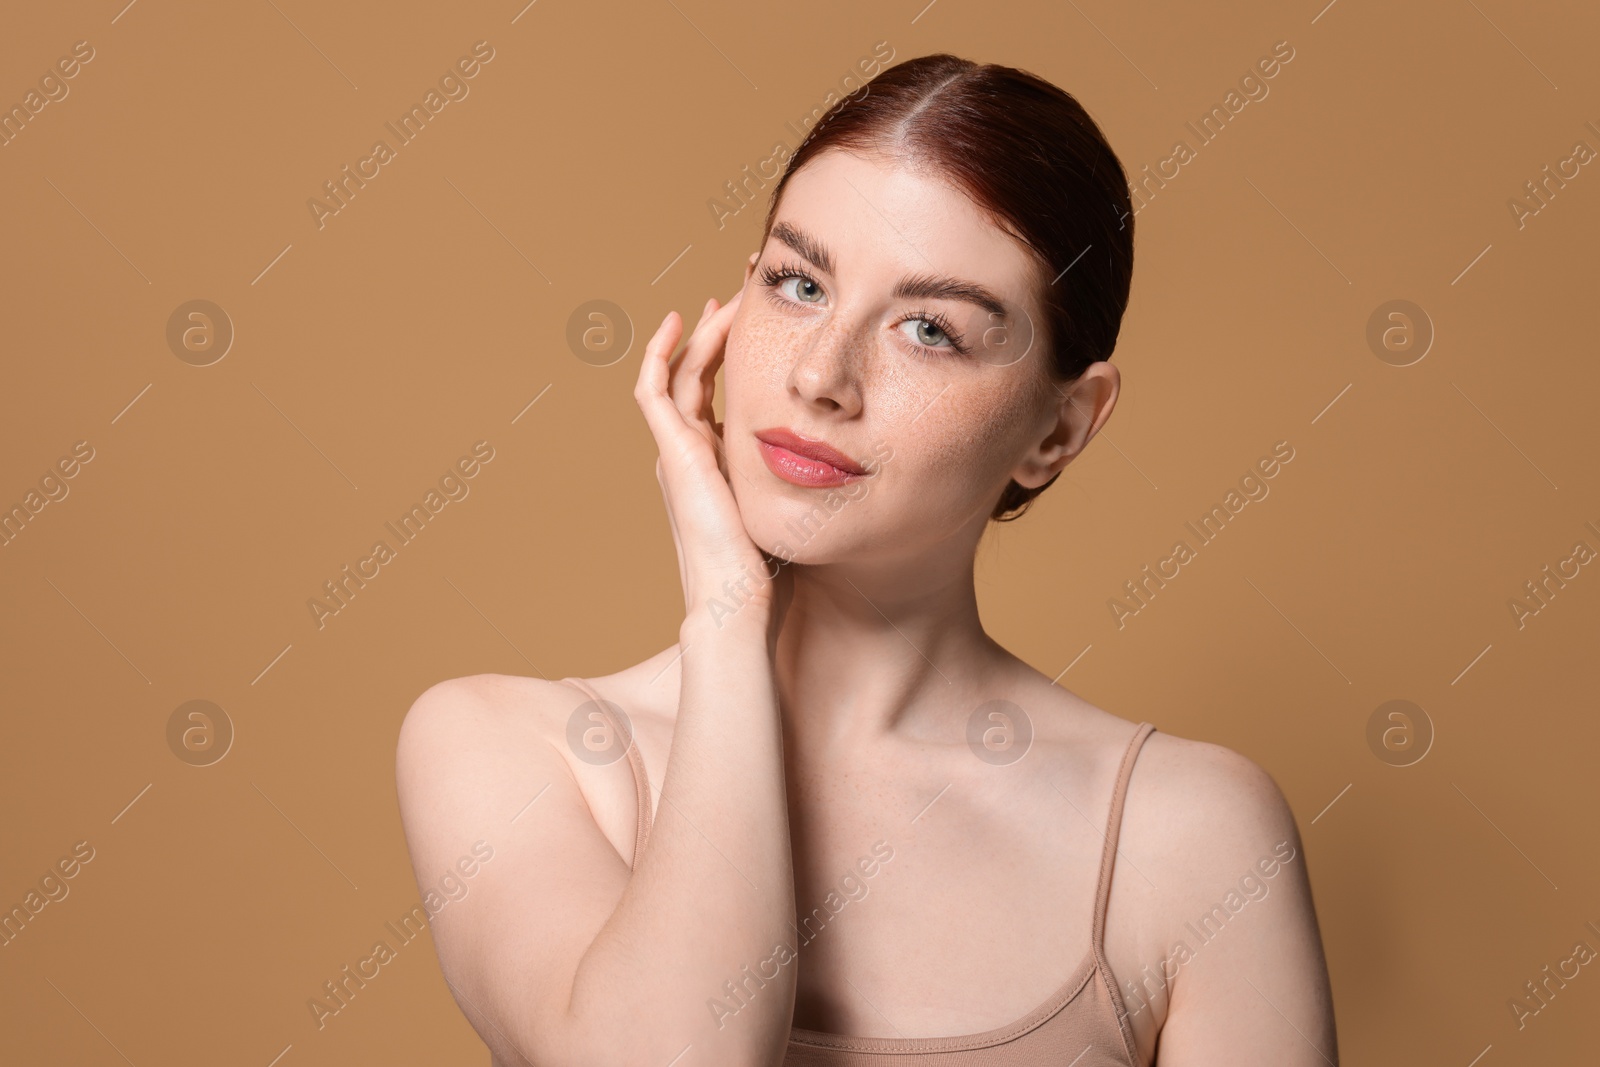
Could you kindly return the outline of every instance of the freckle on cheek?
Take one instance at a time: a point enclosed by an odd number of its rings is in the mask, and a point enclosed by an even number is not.
[[[728,394],[725,400],[742,412],[752,405],[760,409],[781,394],[798,343],[791,329],[769,319],[751,315],[730,334],[725,357],[724,371]]]
[[[955,385],[938,397],[910,427],[907,445],[924,449],[930,464],[954,471],[977,472],[993,463],[993,454],[1011,431],[1014,420],[1019,417],[1016,400],[1003,388],[968,385],[959,388]]]

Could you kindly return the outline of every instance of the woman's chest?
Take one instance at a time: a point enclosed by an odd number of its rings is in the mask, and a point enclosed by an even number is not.
[[[798,947],[795,1027],[856,1035],[943,1036],[979,1032],[1012,1022],[1048,998],[1077,971],[1089,952],[1102,837],[1061,798],[1047,811],[1024,801],[1028,790],[997,796],[969,784],[914,781],[879,784],[885,796],[847,790],[803,798],[804,814],[791,827],[795,874],[794,942]]]

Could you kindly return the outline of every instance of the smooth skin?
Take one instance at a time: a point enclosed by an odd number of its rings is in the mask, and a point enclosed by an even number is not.
[[[630,871],[637,803],[627,760],[592,765],[568,747],[568,721],[589,698],[569,684],[497,674],[442,681],[417,698],[401,729],[397,757],[398,799],[419,885],[431,885],[480,837],[496,848],[464,898],[438,913],[433,932],[445,979],[498,1065],[781,1065],[791,1026],[856,1036],[935,1037],[977,1033],[1016,1021],[1056,991],[1089,951],[1093,896],[1114,775],[1135,726],[1063,689],[987,637],[978,615],[974,555],[1005,480],[1040,486],[1079,454],[1112,414],[1120,372],[1100,361],[1069,387],[1048,378],[1043,335],[1025,345],[1053,272],[936,175],[895,158],[827,151],[791,178],[770,236],[726,305],[711,299],[677,359],[684,322],[671,311],[644,351],[634,395],[652,434],[686,602],[678,645],[590,685],[626,712],[650,777],[655,823],[636,870]],[[1317,1067],[1339,1062],[1330,989],[1297,824],[1273,778],[1235,751],[1158,731],[1146,741],[1130,781],[1108,911],[1106,951],[1131,1016],[1141,1066]],[[754,432],[784,426],[864,460],[884,454],[844,504],[777,478],[761,460]],[[1024,757],[1003,766],[977,758],[966,741],[973,709],[1000,698],[1023,708],[1035,736]],[[952,276],[1000,295],[1006,312],[998,318],[962,299],[894,296],[904,275]],[[739,1006],[725,987],[796,941],[795,922],[820,907],[827,924]],[[1189,928],[1226,900],[1222,933],[1202,944]],[[857,872],[879,841],[893,852],[867,879]],[[716,423],[711,392],[722,367],[727,421]]]

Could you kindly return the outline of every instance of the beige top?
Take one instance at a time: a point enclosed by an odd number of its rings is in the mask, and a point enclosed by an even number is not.
[[[1155,726],[1145,721],[1138,726],[1123,755],[1111,802],[1094,905],[1091,948],[1059,989],[1043,1003],[1010,1024],[979,1033],[939,1038],[852,1037],[792,1027],[784,1067],[908,1067],[918,1059],[926,1067],[1138,1067],[1138,1059],[1128,1014],[1104,950],[1105,920],[1125,796],[1137,754]],[[649,831],[653,805],[643,760],[624,724],[612,723],[620,737],[630,737],[626,754],[635,778],[638,814],[636,838],[632,864],[636,865]],[[589,695],[609,718],[609,706],[578,678],[563,679]]]

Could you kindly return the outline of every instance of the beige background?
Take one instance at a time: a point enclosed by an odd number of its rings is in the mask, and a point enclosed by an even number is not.
[[[1588,565],[1520,629],[1507,602],[1581,540],[1600,551],[1593,310],[1600,175],[1587,165],[1520,229],[1507,203],[1581,141],[1600,150],[1599,16],[1577,4],[1467,2],[1204,5],[723,3],[342,5],[112,1],[12,8],[0,37],[0,102],[16,103],[81,39],[96,55],[0,154],[5,226],[0,502],[9,508],[82,439],[95,455],[0,554],[4,614],[1,905],[10,909],[80,840],[95,856],[0,954],[0,1059],[24,1064],[482,1064],[488,1056],[448,995],[427,936],[410,945],[319,1031],[306,1002],[418,900],[393,796],[393,742],[409,703],[434,681],[479,672],[601,675],[673,642],[682,604],[647,432],[629,394],[643,339],[614,366],[591,367],[567,349],[567,317],[585,300],[613,300],[646,337],[666,312],[729,297],[759,233],[763,203],[717,228],[706,202],[762,159],[882,40],[902,59],[941,49],[1033,70],[1079,96],[1133,175],[1157,161],[1281,39],[1296,56],[1139,214],[1134,294],[1116,354],[1125,389],[1109,428],[1021,523],[996,531],[981,551],[981,605],[996,637],[1074,691],[1129,719],[1236,748],[1273,772],[1299,818],[1329,957],[1345,1063],[1573,1063],[1593,1056],[1600,977],[1588,966],[1519,1032],[1507,1002],[1599,923],[1594,710],[1600,567]],[[1270,487],[1120,630],[1107,604],[1281,439],[1296,450]],[[481,39],[495,50],[469,86],[320,230],[305,205]],[[481,439],[496,457],[321,630],[306,604]],[[218,303],[237,333],[220,362],[192,367],[168,349],[167,319],[192,298]],[[237,734],[219,763],[189,766],[168,747],[167,720],[194,698],[221,705]],[[1393,698],[1419,704],[1436,735],[1420,763],[1388,766],[1367,743],[1368,718]],[[1368,318],[1396,298],[1420,305],[1437,335],[1419,363],[1393,367],[1367,345]],[[511,848],[510,814],[483,839]]]

